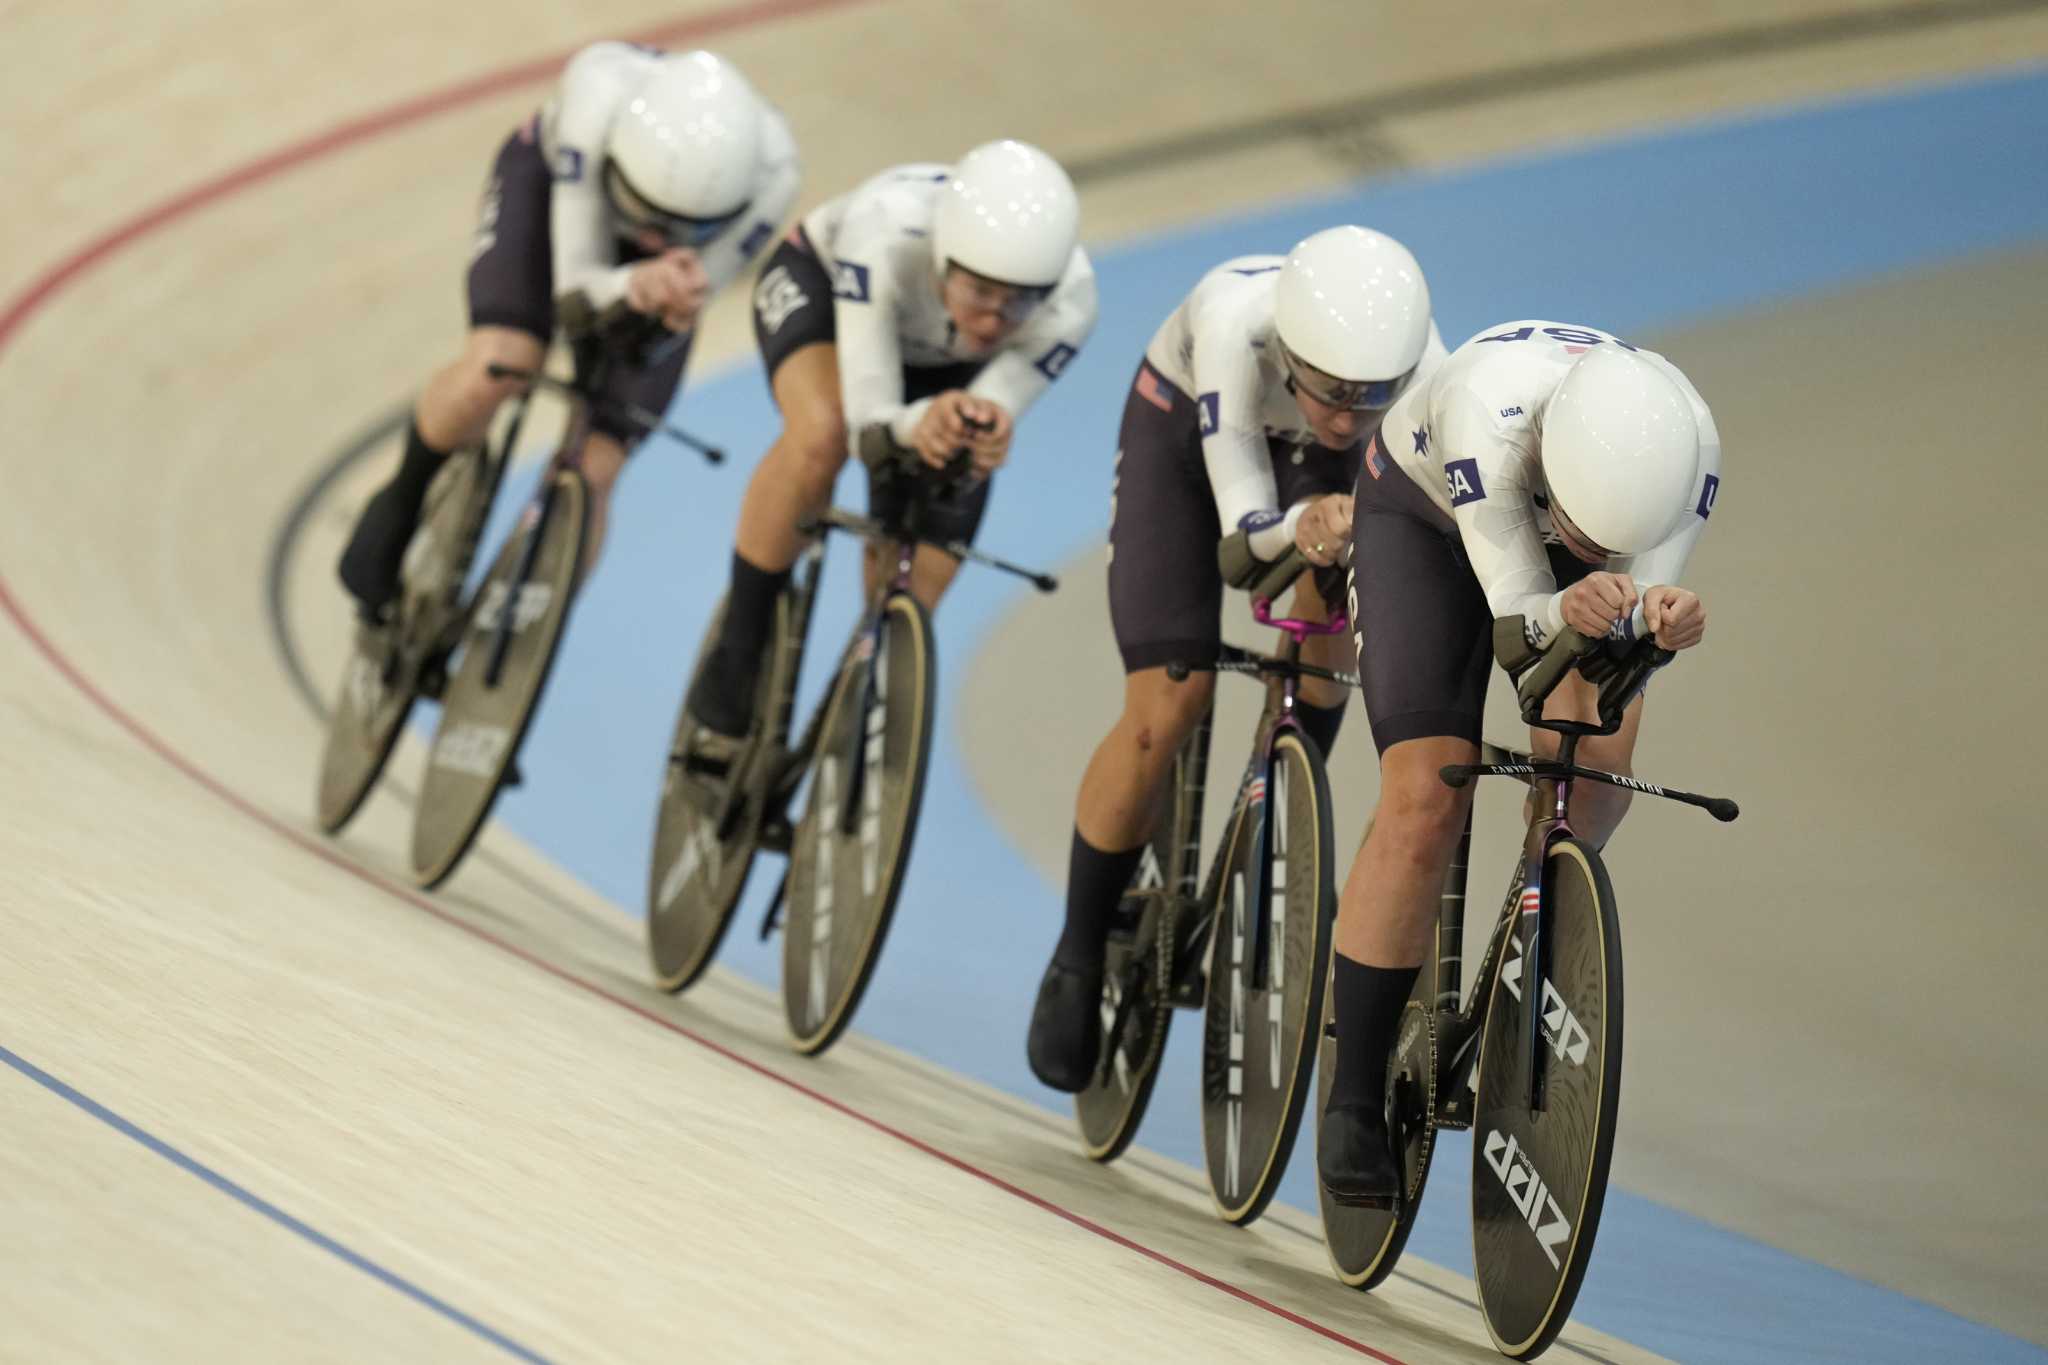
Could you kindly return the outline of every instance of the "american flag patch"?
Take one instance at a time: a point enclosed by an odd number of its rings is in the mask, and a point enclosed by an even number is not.
[[[1251,779],[1247,786],[1247,804],[1256,805],[1263,804],[1266,796],[1266,779],[1262,776]]]
[[[1524,887],[1519,904],[1519,913],[1523,915],[1536,914],[1540,906],[1540,888],[1532,885]]]

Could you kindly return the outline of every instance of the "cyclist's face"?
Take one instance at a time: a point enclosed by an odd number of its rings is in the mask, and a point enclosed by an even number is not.
[[[1301,385],[1293,385],[1294,397],[1298,408],[1311,429],[1318,444],[1333,450],[1347,450],[1359,441],[1368,420],[1379,417],[1378,411],[1363,411],[1329,405],[1312,396]]]
[[[1606,550],[1585,536],[1571,521],[1552,496],[1549,503],[1552,523],[1567,551],[1582,562],[1594,565],[1604,565],[1611,556]]]
[[[1021,288],[993,281],[956,266],[949,266],[941,283],[942,303],[959,334],[978,350],[991,351],[1014,334],[1045,295],[1045,291]]]

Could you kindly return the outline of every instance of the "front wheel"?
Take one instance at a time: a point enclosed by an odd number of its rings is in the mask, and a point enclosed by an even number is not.
[[[411,856],[415,879],[421,887],[434,888],[452,874],[482,829],[527,731],[552,668],[573,599],[587,527],[588,493],[580,475],[565,470],[555,475],[540,517],[511,534],[482,584],[463,630],[458,659],[448,681],[416,811]],[[509,628],[501,665],[492,673],[502,627]]]
[[[1213,931],[1204,1018],[1202,1109],[1206,1162],[1215,1208],[1225,1221],[1242,1226],[1260,1216],[1276,1190],[1294,1145],[1317,1052],[1336,903],[1330,795],[1322,761],[1312,742],[1291,729],[1275,737],[1263,781],[1255,781],[1241,798],[1227,843],[1223,876],[1214,880]]]
[[[849,1023],[875,968],[891,921],[913,841],[929,763],[936,671],[928,613],[909,593],[892,592],[873,625],[859,634],[835,681],[812,766],[806,808],[792,838],[783,945],[783,996],[788,1026],[797,1051],[814,1055],[828,1048]]]
[[[1550,939],[1540,984],[1527,980],[1527,938],[1537,918],[1525,913],[1508,937],[1491,989],[1480,1054],[1473,1128],[1472,1202],[1476,1280],[1490,1333],[1501,1353],[1520,1360],[1535,1357],[1553,1341],[1568,1319],[1591,1255],[1605,1194],[1618,1114],[1623,1018],[1621,955],[1612,886],[1596,851],[1576,838],[1554,843],[1545,859],[1541,899]],[[1524,1032],[1531,995],[1541,1000],[1539,1048],[1545,1105],[1533,1111]]]

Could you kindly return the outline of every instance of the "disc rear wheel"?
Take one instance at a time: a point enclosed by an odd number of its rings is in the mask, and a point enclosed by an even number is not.
[[[330,714],[316,796],[316,819],[322,831],[334,835],[347,825],[375,785],[398,742],[416,697],[421,666],[429,659],[459,595],[486,508],[486,455],[480,448],[451,455],[428,488],[420,525],[405,553],[402,595],[394,624],[385,627],[359,625]]]
[[[1100,1012],[1105,1050],[1088,1086],[1074,1097],[1084,1151],[1092,1159],[1104,1163],[1118,1158],[1132,1142],[1149,1104],[1171,1024],[1170,979],[1183,907],[1192,901],[1198,849],[1199,795],[1207,759],[1207,719],[1176,753],[1169,775],[1170,800],[1114,917],[1108,940]]]
[[[727,602],[720,600],[699,649],[668,750],[648,882],[648,944],[650,965],[658,986],[672,993],[688,988],[711,963],[742,897],[758,845],[765,786],[758,769],[780,752],[788,706],[780,704],[793,692],[801,648],[793,596],[787,591],[777,596],[750,731],[754,739],[741,754],[727,780],[730,797],[720,804],[708,800],[703,780],[685,771],[683,756],[697,724],[687,703],[722,631]]]

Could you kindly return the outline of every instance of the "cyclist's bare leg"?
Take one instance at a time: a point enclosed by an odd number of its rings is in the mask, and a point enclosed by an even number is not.
[[[593,432],[587,438],[581,458],[581,472],[590,495],[586,535],[578,579],[588,579],[599,558],[607,530],[609,501],[626,458],[626,451],[618,440],[604,433]]]
[[[751,477],[743,501],[725,611],[717,640],[687,700],[691,713],[711,731],[729,741],[745,732],[776,600],[807,540],[798,525],[825,509],[848,451],[841,407],[835,345],[819,341],[786,356],[774,373],[771,386],[782,417],[782,429]]]
[[[1397,1177],[1381,1117],[1385,1096],[1385,1066],[1402,1013],[1429,945],[1446,871],[1462,832],[1472,790],[1446,788],[1437,773],[1444,764],[1473,761],[1477,745],[1460,737],[1432,736],[1395,743],[1381,755],[1381,798],[1341,894],[1334,946],[1332,1002],[1339,1042],[1329,1098],[1318,1136],[1317,1164],[1324,1185],[1345,1198],[1388,1198],[1396,1192]]]
[[[835,345],[821,342],[794,351],[776,369],[772,386],[784,427],[751,476],[743,502],[736,543],[739,555],[759,569],[780,573],[793,566],[806,542],[797,525],[824,510],[847,457],[847,435],[842,413]]]
[[[1603,847],[1628,811],[1633,795],[1628,789],[1602,783],[1581,781],[1574,785],[1569,815],[1574,833],[1596,847]],[[1641,722],[1644,699],[1640,694],[1624,712],[1622,725],[1613,736],[1583,736],[1575,750],[1578,764],[1632,777],[1632,758]],[[1593,724],[1598,721],[1598,689],[1574,672],[1569,675],[1545,703],[1545,718],[1578,720]],[[1559,736],[1547,730],[1531,729],[1532,750],[1538,757],[1553,758],[1559,750]]]
[[[1077,802],[1075,834],[1070,853],[1065,924],[1041,983],[1027,1040],[1027,1055],[1035,1075],[1055,1089],[1071,1092],[1083,1089],[1093,1071],[1100,1045],[1100,991],[1110,918],[1141,858],[1143,845],[1158,816],[1162,789],[1174,755],[1205,713],[1214,688],[1214,674],[1196,673],[1176,684],[1162,666],[1127,674],[1124,711],[1098,746],[1086,770]]]
[[[492,363],[528,369],[538,366],[544,353],[543,341],[527,332],[487,325],[471,330],[459,357],[431,376],[415,407],[398,468],[365,505],[343,551],[338,568],[341,581],[369,614],[380,615],[397,595],[403,551],[417,525],[424,498],[434,476],[448,455],[481,441],[498,406],[521,387],[518,383],[492,379],[487,370]]]
[[[1335,940],[1336,951],[1353,961],[1376,967],[1409,968],[1424,961],[1446,871],[1462,832],[1472,789],[1454,790],[1441,783],[1438,769],[1447,764],[1476,762],[1477,746],[1461,738],[1436,736],[1393,744],[1381,758],[1381,798],[1341,893]]]
[[[469,333],[460,357],[432,374],[415,405],[415,419],[421,438],[434,450],[448,454],[482,440],[499,405],[524,387],[515,381],[493,380],[487,372],[491,363],[528,370],[538,369],[546,350],[541,340],[527,332],[500,326],[478,326]]]
[[[1150,835],[1159,810],[1161,786],[1176,753],[1206,712],[1214,689],[1214,674],[1197,672],[1181,682],[1172,682],[1163,666],[1127,674],[1124,708],[1114,726],[1098,745],[1084,773],[1076,808],[1076,828],[1089,845],[1101,850],[1127,850],[1141,845]]]

